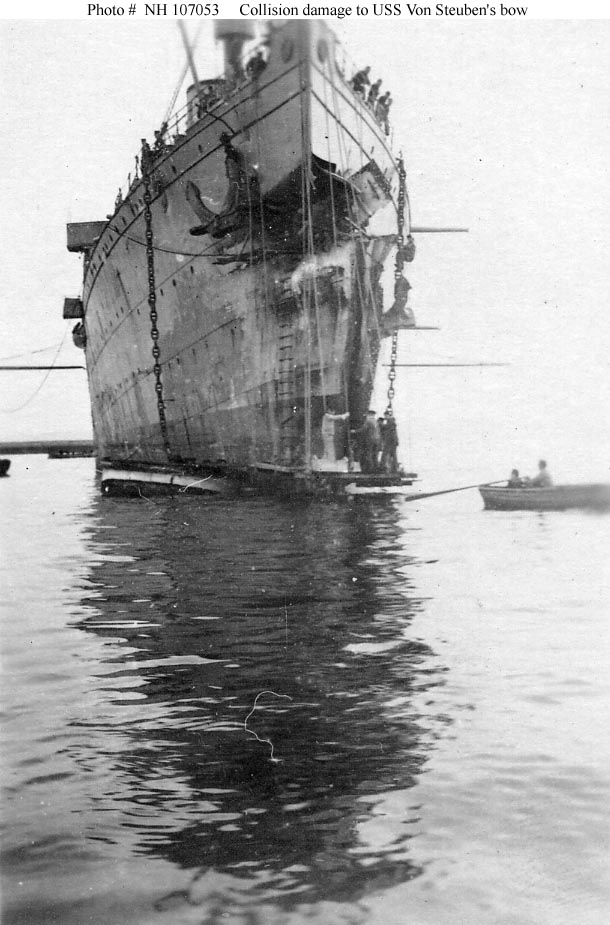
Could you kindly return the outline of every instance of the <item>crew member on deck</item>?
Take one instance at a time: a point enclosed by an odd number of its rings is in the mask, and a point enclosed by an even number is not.
[[[338,414],[332,406],[329,406],[322,419],[321,432],[323,447],[324,459],[331,462],[335,462],[345,456],[346,432],[347,422],[349,419],[349,413]]]
[[[373,83],[369,91],[368,95],[367,104],[373,109],[375,108],[375,104],[377,100],[382,80],[380,79]]]
[[[154,133],[155,140],[153,148],[153,152],[156,156],[164,153],[166,149],[165,135],[168,127],[167,122],[162,123],[160,130],[155,130]]]
[[[361,471],[369,474],[378,472],[378,460],[381,444],[381,435],[374,410],[369,410],[365,418],[364,423],[360,431],[360,445],[359,450]]]
[[[197,101],[197,118],[202,118],[209,108],[210,88],[208,87],[204,87],[200,89]]]
[[[352,87],[355,92],[360,93],[364,98],[365,94],[364,89],[365,85],[370,85],[370,80],[369,76],[370,72],[370,66],[368,66],[357,72],[352,78],[350,82]]]
[[[148,173],[152,165],[152,152],[150,146],[145,138],[141,139],[142,145],[140,162],[143,178]]]
[[[378,100],[375,109],[375,114],[377,119],[384,129],[386,135],[390,135],[389,116],[389,111],[393,101],[389,92],[385,92]]]
[[[540,460],[538,463],[538,473],[531,481],[530,486],[540,488],[548,488],[553,486],[553,482],[550,474],[547,468],[547,464],[545,460]]]
[[[246,73],[249,78],[253,80],[257,79],[262,74],[266,67],[266,62],[262,50],[259,49],[257,53],[253,57],[249,59],[246,65]]]
[[[380,467],[382,471],[392,474],[394,474],[398,471],[397,448],[399,443],[396,422],[392,414],[386,413],[381,430],[382,451],[381,454]]]

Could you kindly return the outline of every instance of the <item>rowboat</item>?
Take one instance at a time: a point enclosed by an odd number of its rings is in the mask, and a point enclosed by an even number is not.
[[[574,508],[598,510],[610,510],[610,484],[593,483],[589,484],[561,485],[545,488],[530,487],[516,488],[480,486],[479,490],[484,502],[485,510],[519,510],[558,511]]]

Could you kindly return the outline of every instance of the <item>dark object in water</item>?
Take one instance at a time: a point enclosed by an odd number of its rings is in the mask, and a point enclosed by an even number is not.
[[[0,477],[4,477],[8,476],[9,469],[11,464],[11,460],[2,458],[0,461]]]
[[[547,488],[526,487],[522,488],[494,487],[481,486],[479,490],[484,502],[485,510],[520,510],[557,511],[575,508],[597,510],[610,510],[610,484],[592,484],[560,485]]]

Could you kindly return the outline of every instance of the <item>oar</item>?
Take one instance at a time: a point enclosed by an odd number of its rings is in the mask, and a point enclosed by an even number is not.
[[[499,480],[485,483],[481,484],[481,483],[438,491],[434,492],[417,494],[409,496],[403,496],[405,502],[410,502],[455,492],[463,491],[481,487],[487,487],[507,482],[506,478]]]

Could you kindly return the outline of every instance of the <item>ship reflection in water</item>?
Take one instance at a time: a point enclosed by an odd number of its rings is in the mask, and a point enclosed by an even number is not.
[[[409,792],[424,768],[435,734],[414,711],[413,696],[443,681],[430,648],[410,635],[410,620],[423,605],[412,583],[407,541],[393,502],[291,507],[266,502],[115,502],[101,498],[92,507],[89,587],[75,622],[84,631],[108,638],[109,659],[99,667],[107,702],[89,724],[89,746],[81,751],[79,763],[99,769],[99,748],[111,762],[97,798],[95,839],[129,845],[133,855],[160,858],[184,871],[176,889],[152,889],[151,902],[159,913],[197,908],[196,921],[216,921],[216,916],[247,911],[248,922],[307,903],[350,901],[419,875],[408,850],[417,811],[388,818],[387,800],[400,793],[402,809],[410,806]]]

